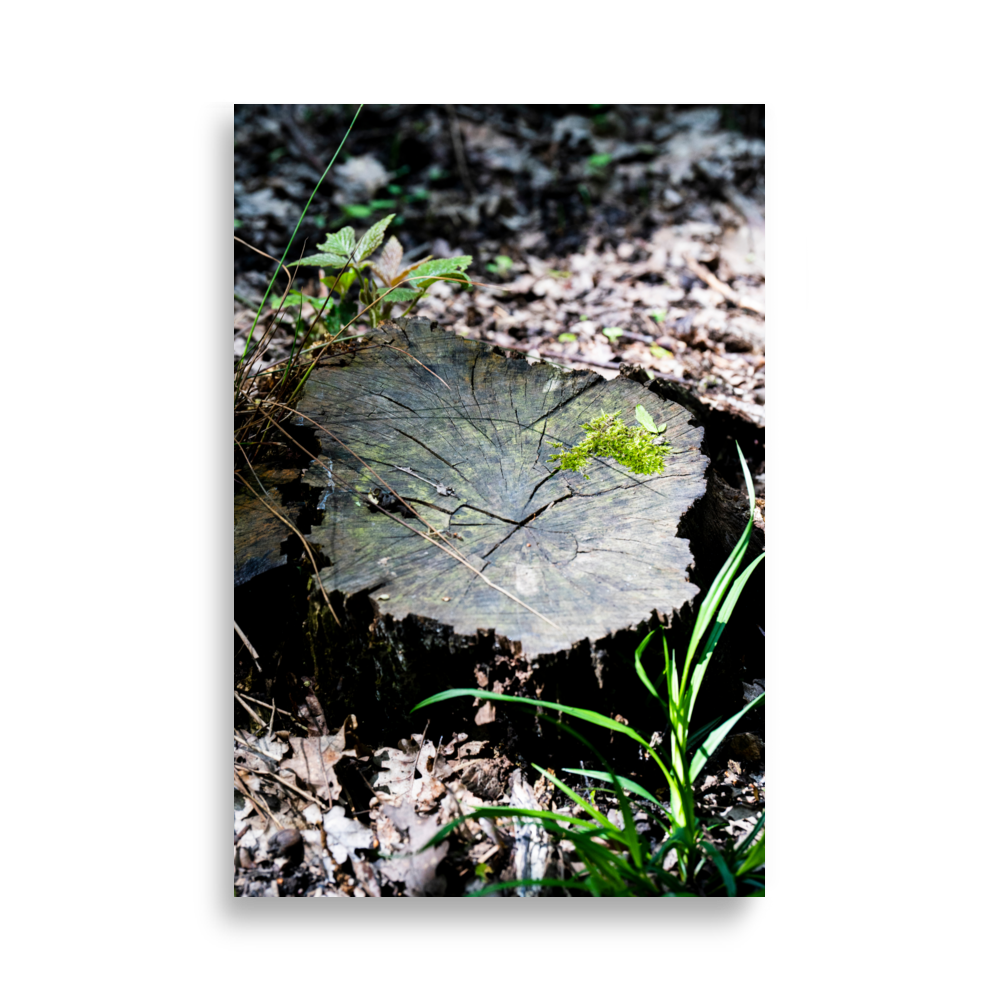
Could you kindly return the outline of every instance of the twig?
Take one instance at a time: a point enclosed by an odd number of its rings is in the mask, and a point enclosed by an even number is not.
[[[410,475],[435,488],[439,495],[457,497],[457,494],[452,487],[445,487],[443,483],[435,483],[425,478],[414,472],[410,468],[406,467],[393,466],[393,468]]]
[[[234,777],[239,784],[239,789],[251,803],[261,819],[265,821],[265,826],[268,818],[280,829],[284,829],[267,807],[266,803],[260,804],[255,800],[234,765]],[[261,810],[262,807],[268,813],[266,818]]]
[[[234,619],[234,628],[237,633],[252,656],[259,672],[263,672],[259,662],[259,656],[255,649]]]
[[[283,758],[272,755],[253,747],[238,736],[234,735],[234,741],[245,747],[256,756],[268,759],[279,763]]]
[[[415,759],[410,783],[407,789],[406,795],[408,796],[412,790],[415,779],[416,772],[419,762],[419,758],[425,741],[426,733],[429,727],[430,720],[429,716],[421,737]]]
[[[272,707],[265,703],[246,694],[243,697],[252,702],[263,707]],[[294,719],[293,713],[286,710],[274,708],[274,710],[279,714],[287,715]]]
[[[266,728],[266,725],[263,720],[254,710],[254,709],[243,700],[238,691],[234,690],[234,696],[251,716],[255,719],[262,728]]]
[[[450,131],[459,173],[463,183],[471,197],[475,197],[477,193],[473,185],[466,161],[462,136],[458,122],[454,105],[445,105],[450,121]]]
[[[689,269],[710,288],[721,294],[729,301],[738,307],[764,315],[764,308],[754,301],[740,297],[734,290],[720,280],[690,255],[685,255],[685,261]]]
[[[283,786],[298,796],[312,802],[322,808],[326,807],[319,799],[276,774],[270,771],[262,771],[248,767],[242,768],[250,773],[267,780],[271,780]]]

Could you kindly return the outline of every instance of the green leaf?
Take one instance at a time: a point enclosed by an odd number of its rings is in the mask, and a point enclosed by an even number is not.
[[[321,282],[332,290],[343,296],[347,293],[357,278],[357,272],[351,269],[344,272],[339,278],[335,275],[324,277]]]
[[[352,254],[356,245],[355,230],[348,225],[334,234],[327,233],[326,241],[317,245],[319,250],[348,257]]]
[[[650,352],[654,358],[668,358],[673,356],[672,352],[658,345],[652,344],[649,348]]]
[[[420,278],[435,276],[444,276],[449,275],[453,272],[464,272],[472,262],[472,257],[468,255],[457,256],[457,257],[441,259],[433,259],[425,262],[416,268],[407,276],[407,280],[414,280]]]
[[[465,286],[469,284],[468,276],[461,272],[451,272],[438,276],[418,279],[415,283],[418,288],[425,290],[438,281],[443,280],[452,280],[460,286]]]
[[[293,290],[288,293],[284,300],[284,307],[289,307],[300,306],[306,303],[310,304],[315,309],[319,311],[325,303],[325,298],[319,298],[305,295],[298,291]],[[277,309],[281,303],[281,297],[274,293],[271,297],[271,309]]]
[[[693,755],[689,769],[690,779],[692,783],[711,755],[721,744],[737,721],[754,708],[764,701],[766,691],[762,693],[752,700],[739,712],[713,731]]]
[[[560,334],[557,338],[559,342],[566,343],[574,342],[577,340],[577,336],[575,334],[568,332]]]
[[[372,226],[360,239],[358,243],[355,262],[359,262],[367,257],[381,245],[386,230],[391,221],[395,218],[395,214],[390,214]]]
[[[648,412],[640,403],[635,408],[636,419],[643,427],[655,435],[658,430],[657,426]]]
[[[347,262],[347,258],[338,254],[328,253],[320,253],[292,262],[287,266],[303,265],[324,267],[341,269]]]
[[[401,302],[410,301],[419,297],[421,293],[416,290],[404,287],[399,287],[393,289],[379,299],[382,303],[391,302]]]
[[[354,204],[344,206],[344,213],[350,217],[354,218],[365,219],[371,216],[375,210],[368,205]]]
[[[603,335],[613,344],[623,335],[624,331],[621,327],[614,326],[612,327],[604,327],[602,330]],[[585,316],[581,316],[581,321],[588,318]]]

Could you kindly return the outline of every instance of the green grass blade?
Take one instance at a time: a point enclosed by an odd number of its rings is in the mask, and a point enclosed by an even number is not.
[[[735,580],[720,607],[707,642],[692,676],[689,699],[687,707],[687,718],[689,719],[710,659],[740,595],[754,569],[764,558],[767,553],[761,553]]]
[[[612,770],[611,775],[623,820],[625,839],[634,863],[637,869],[641,869],[643,861],[643,853],[635,826],[631,806],[626,797],[619,778]]]
[[[688,746],[697,746],[703,739],[721,720],[722,716],[718,716],[700,728],[688,737]]]
[[[748,490],[750,511],[747,525],[736,545],[712,583],[699,609],[685,661],[685,676],[702,638],[715,616],[717,609],[737,572],[748,547],[752,534],[755,497],[752,478],[741,450],[737,442],[737,449]]]
[[[710,756],[724,740],[736,722],[765,699],[765,692],[762,692],[742,709],[723,724],[715,729],[693,755],[689,769],[690,778],[692,782],[704,766]]]
[[[548,811],[523,809],[515,807],[480,807],[442,826],[420,850],[425,850],[440,843],[455,829],[469,820],[477,820],[484,817],[491,819],[500,817],[533,818],[549,821],[556,832],[563,837],[568,832],[556,824],[564,822],[584,828],[589,832],[605,833],[605,827],[579,817]]]
[[[636,650],[634,660],[636,672],[642,682],[647,689],[657,700],[663,708],[665,712],[668,711],[668,706],[659,692],[648,676],[641,662],[641,655],[649,641],[655,633],[651,632]]]
[[[727,895],[732,897],[736,895],[736,884],[735,879],[724,858],[717,848],[706,840],[703,840],[701,846],[702,850],[712,858],[721,876],[727,892]]]
[[[662,803],[655,796],[633,780],[619,776],[619,781],[624,788],[662,807]],[[613,783],[611,772],[584,769],[562,768],[563,772],[570,773]]]
[[[550,782],[551,782],[595,819],[599,823],[609,831],[620,832],[618,828],[590,803],[576,793],[556,776],[546,771],[537,765],[531,765]]]
[[[599,713],[551,702],[501,694],[480,689],[457,688],[441,692],[421,701],[409,711],[413,713],[426,706],[457,697],[476,697],[486,700],[507,702],[524,706],[539,707],[565,714],[626,735],[645,747],[663,770],[665,765],[648,741],[635,730],[630,727]]]
[[[764,864],[765,862],[765,838],[763,835],[751,848],[745,859],[737,870],[736,875],[741,876]]]

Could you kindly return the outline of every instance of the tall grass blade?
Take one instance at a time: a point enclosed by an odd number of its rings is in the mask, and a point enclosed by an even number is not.
[[[722,725],[715,729],[693,755],[689,769],[690,779],[694,780],[709,758],[723,741],[739,719],[763,702],[765,698],[765,692],[763,692],[753,699],[739,712],[734,715]]]

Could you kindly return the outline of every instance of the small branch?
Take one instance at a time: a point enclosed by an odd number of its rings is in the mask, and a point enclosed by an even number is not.
[[[234,628],[237,633],[252,656],[255,664],[259,672],[263,672],[259,662],[259,656],[255,649],[234,619]]]
[[[751,300],[742,298],[731,288],[720,280],[690,255],[685,255],[685,261],[689,269],[710,288],[721,294],[729,301],[740,308],[757,313],[763,317],[765,308]]]
[[[445,105],[450,121],[450,129],[459,175],[470,197],[474,198],[477,193],[473,185],[466,161],[463,139],[453,104]]]

